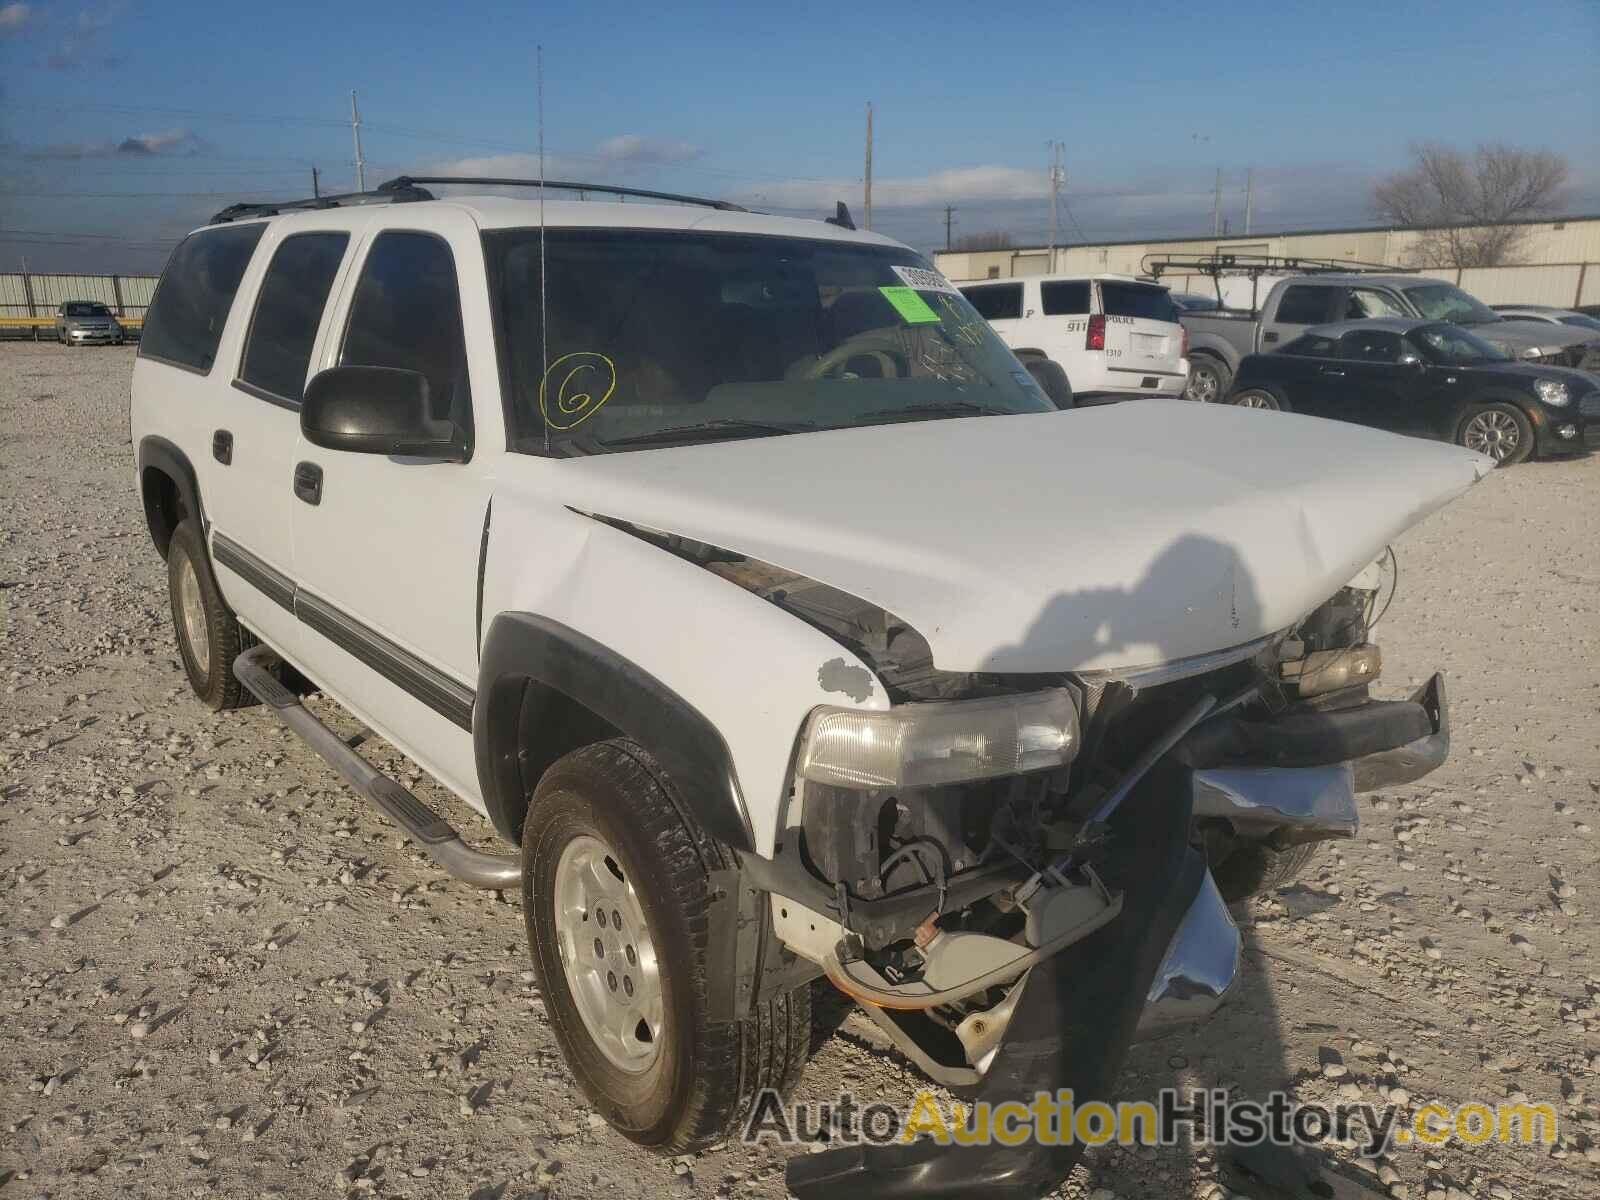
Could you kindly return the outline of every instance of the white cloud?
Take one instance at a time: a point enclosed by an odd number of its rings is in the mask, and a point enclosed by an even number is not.
[[[686,142],[657,139],[635,134],[623,134],[602,141],[597,149],[597,157],[618,164],[658,165],[690,162],[702,156],[703,148]]]
[[[967,202],[992,202],[1037,199],[1048,195],[1048,176],[1043,170],[988,165],[941,170],[919,176],[874,178],[873,199],[875,208],[913,208]],[[840,198],[852,201],[860,195],[863,181],[859,177],[828,180],[802,180],[769,184],[746,190],[740,198],[755,206],[802,209],[829,208]]]
[[[545,178],[603,182],[620,174],[688,162],[701,157],[704,149],[691,143],[651,138],[635,134],[621,134],[602,141],[590,153],[546,152],[544,164]],[[540,170],[539,155],[534,152],[509,152],[444,160],[430,165],[429,174],[531,179],[538,177]]]
[[[165,131],[128,136],[118,141],[55,144],[32,147],[23,151],[24,157],[34,160],[78,160],[99,158],[196,155],[204,151],[205,143],[193,131],[186,129],[173,129]]]

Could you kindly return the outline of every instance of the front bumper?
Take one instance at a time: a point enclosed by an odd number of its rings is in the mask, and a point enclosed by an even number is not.
[[[121,331],[110,329],[68,329],[66,335],[70,342],[85,344],[110,344],[121,340],[124,336]]]

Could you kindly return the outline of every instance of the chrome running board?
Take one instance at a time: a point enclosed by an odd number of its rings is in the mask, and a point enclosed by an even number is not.
[[[232,672],[244,687],[272,709],[276,716],[371,803],[378,807],[450,875],[474,887],[497,890],[517,887],[521,878],[521,856],[492,854],[470,848],[451,825],[400,784],[375,769],[346,742],[320,721],[271,672],[280,660],[270,647],[262,645],[241,653],[233,662]]]

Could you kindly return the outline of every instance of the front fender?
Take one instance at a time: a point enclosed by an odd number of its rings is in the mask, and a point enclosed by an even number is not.
[[[830,637],[755,595],[649,542],[534,495],[497,492],[486,558],[483,611],[486,615],[479,697],[484,720],[492,720],[495,700],[490,672],[508,673],[492,660],[511,639],[495,640],[501,614],[526,616],[506,625],[545,636],[542,662],[559,662],[571,688],[588,687],[586,705],[640,741],[674,774],[672,755],[694,753],[706,764],[725,757],[727,765],[693,770],[697,779],[725,809],[712,831],[726,842],[768,857],[773,854],[796,738],[812,708],[826,704],[876,709],[889,707],[883,686],[865,662]],[[668,705],[647,729],[639,724],[652,704]],[[579,663],[610,663],[587,677]],[[487,799],[494,779],[479,765]],[[718,742],[721,751],[691,751]],[[571,650],[551,649],[562,638]]]

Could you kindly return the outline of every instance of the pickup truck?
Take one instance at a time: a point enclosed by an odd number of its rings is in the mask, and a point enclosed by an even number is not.
[[[1443,320],[1470,327],[1473,333],[1514,359],[1547,365],[1600,371],[1600,338],[1593,331],[1564,328],[1534,321],[1505,319],[1456,286],[1428,276],[1409,274],[1327,273],[1289,276],[1274,283],[1259,310],[1184,311],[1180,321],[1188,332],[1190,371],[1185,398],[1205,402],[1222,401],[1229,392],[1241,360],[1248,354],[1275,350],[1312,327],[1343,320],[1386,317]]]

